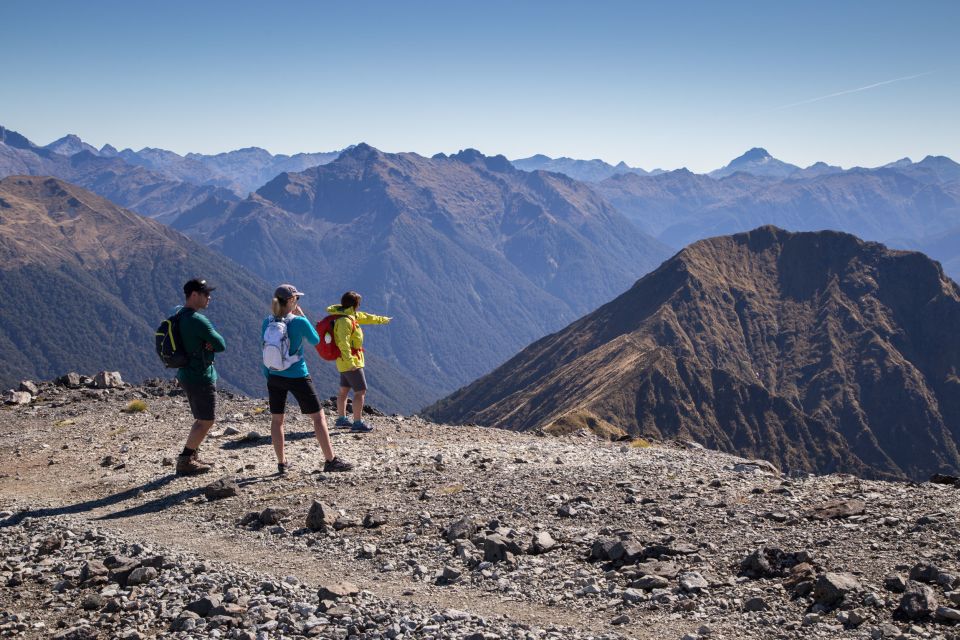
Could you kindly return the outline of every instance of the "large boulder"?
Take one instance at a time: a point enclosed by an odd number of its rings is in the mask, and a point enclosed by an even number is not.
[[[222,478],[205,487],[204,492],[205,497],[210,501],[217,500],[238,495],[239,489],[236,481],[232,478]]]
[[[21,391],[9,391],[4,398],[4,403],[12,405],[24,405],[29,404],[32,400],[32,396],[29,392]]]
[[[94,387],[99,389],[120,388],[124,385],[119,371],[99,371],[94,378]]]
[[[18,391],[25,392],[29,393],[31,396],[35,397],[39,395],[39,389],[38,385],[34,382],[29,380],[24,380],[19,383]]]
[[[848,573],[837,573],[827,572],[818,577],[813,589],[813,598],[816,603],[828,608],[832,608],[842,603],[848,594],[858,591],[862,587],[856,577]]]
[[[778,548],[760,547],[743,559],[740,565],[740,573],[751,578],[762,578],[783,577],[795,566],[802,563],[811,561],[810,554],[804,551],[796,552],[786,552]]]
[[[472,521],[467,515],[448,524],[443,531],[444,538],[451,543],[457,540],[471,538],[477,530],[477,524]]]
[[[902,620],[915,621],[928,619],[938,608],[938,602],[934,590],[929,586],[910,580],[898,606],[894,613],[894,617]]]
[[[318,596],[321,601],[326,600],[330,600],[335,601],[345,597],[350,597],[359,594],[359,587],[349,582],[343,581],[337,583],[322,585],[318,591]]]
[[[325,532],[333,529],[336,521],[337,515],[333,508],[318,500],[314,500],[310,508],[306,518],[306,527],[313,531]]]
[[[56,379],[56,384],[74,389],[81,387],[81,376],[75,372],[71,372],[66,374],[65,374]]]

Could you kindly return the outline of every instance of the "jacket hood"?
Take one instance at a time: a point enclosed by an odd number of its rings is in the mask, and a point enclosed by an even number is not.
[[[354,307],[349,307],[345,309],[340,305],[329,305],[326,310],[328,314],[334,314],[355,315],[356,311],[355,311]]]

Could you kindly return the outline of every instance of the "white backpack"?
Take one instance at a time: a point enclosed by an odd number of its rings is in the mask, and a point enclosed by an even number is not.
[[[290,355],[290,341],[287,329],[287,322],[290,316],[282,319],[271,317],[264,331],[263,338],[263,363],[270,371],[281,371],[300,361],[301,355]]]

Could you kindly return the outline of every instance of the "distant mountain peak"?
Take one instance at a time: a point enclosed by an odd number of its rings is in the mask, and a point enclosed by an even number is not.
[[[712,178],[723,178],[739,171],[754,175],[780,178],[784,178],[800,170],[797,166],[783,162],[771,156],[767,150],[761,147],[754,147],[732,161],[722,168],[708,173]]]
[[[503,155],[487,156],[478,150],[471,148],[462,150],[448,159],[471,165],[481,166],[490,171],[500,173],[509,172],[515,170],[512,163]]]
[[[737,158],[733,160],[730,164],[745,162],[753,162],[764,161],[772,158],[772,157],[767,150],[761,147],[754,147],[749,150]]]
[[[71,156],[84,151],[88,151],[95,155],[99,155],[99,151],[94,147],[86,143],[78,136],[74,134],[68,134],[43,147],[46,149],[62,155]]]
[[[957,163],[950,158],[946,156],[938,155],[940,156],[927,155],[917,164],[924,165],[933,164],[937,164],[956,165]]]
[[[0,141],[8,146],[23,149],[34,149],[37,147],[29,139],[15,131],[0,126]]]
[[[909,166],[913,164],[912,158],[908,157],[904,157],[893,162],[888,163],[882,166],[882,168],[900,168]]]
[[[365,142],[361,142],[356,145],[343,151],[340,155],[340,159],[347,160],[354,159],[352,160],[366,161],[370,159],[382,156],[382,152]]]
[[[468,164],[483,160],[487,157],[483,153],[476,149],[472,148],[468,148],[462,150],[457,153],[450,156],[450,159],[459,161]]]

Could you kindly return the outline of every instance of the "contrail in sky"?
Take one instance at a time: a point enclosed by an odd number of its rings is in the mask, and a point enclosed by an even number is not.
[[[771,110],[781,110],[812,103],[843,95],[850,94],[894,83],[914,79],[936,73],[933,71],[928,71],[919,74],[883,81],[857,88],[842,91],[798,102],[777,107]]]

